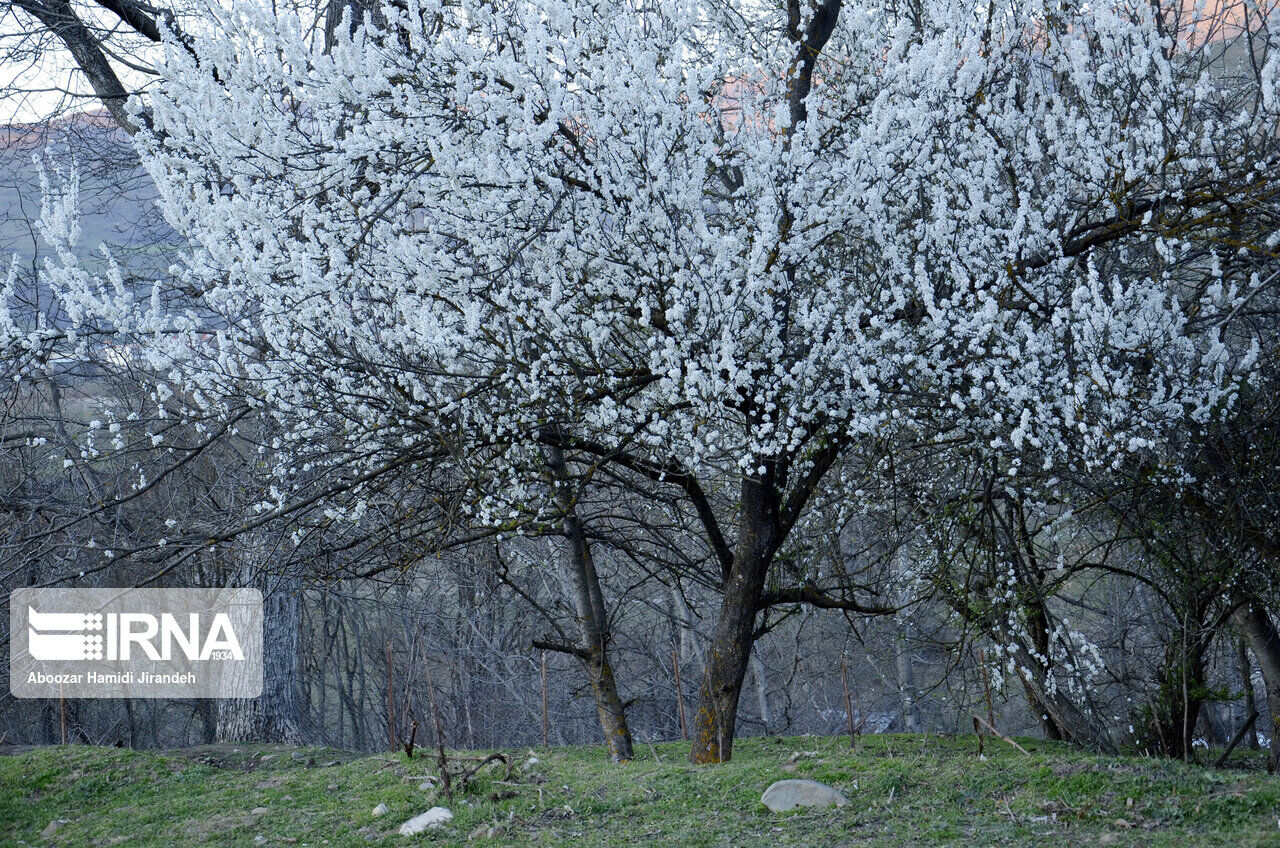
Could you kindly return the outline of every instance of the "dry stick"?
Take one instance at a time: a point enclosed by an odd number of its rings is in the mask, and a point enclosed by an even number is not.
[[[1216,769],[1222,767],[1230,754],[1253,726],[1260,714],[1255,708],[1246,720],[1235,733],[1225,749],[1214,762],[1213,765]]]
[[[404,744],[404,749],[408,758],[412,760],[414,752],[416,734],[419,724],[416,718],[412,720],[410,736],[408,740]]]
[[[1189,693],[1187,675],[1187,613],[1184,611],[1182,633],[1182,653],[1179,659],[1181,668],[1182,691],[1183,701],[1183,718],[1182,737],[1179,743],[1183,748],[1183,762],[1190,762],[1193,755],[1192,747],[1188,742],[1190,736]]]
[[[387,673],[388,713],[388,727],[390,750],[394,752],[398,747],[395,726],[395,711],[394,688],[392,661],[392,650],[390,642],[386,643]]]
[[[413,669],[421,633],[417,632],[414,636],[413,642],[410,646],[407,661],[408,670],[405,677],[404,684],[405,689],[402,695],[402,713],[397,726],[409,724],[411,722],[416,725],[417,721],[414,709],[414,690]]]
[[[1152,718],[1161,746],[1165,751],[1169,750],[1170,741],[1165,733],[1163,724],[1160,719],[1154,701],[1148,693],[1147,700]]]
[[[425,672],[428,688],[428,692],[437,742],[439,767],[446,797],[451,803],[453,798],[452,779],[449,769],[444,740],[443,728],[439,713],[430,669],[426,667]]]
[[[686,721],[679,660],[679,647],[673,649],[672,655],[679,721],[679,725],[681,730],[683,740],[687,742],[689,738]]]
[[[979,756],[982,752],[982,736],[978,729],[980,724],[988,729],[990,733],[1018,750],[1024,754],[1029,755],[1029,752],[1010,737],[1006,736],[999,731],[989,722],[977,715],[972,715],[975,731],[978,735],[979,743]]]
[[[842,652],[841,659],[841,668],[844,699],[849,737],[849,744],[851,751],[854,747],[855,741],[855,729],[851,698],[847,672],[847,662],[846,655]]]
[[[505,768],[503,778],[500,782],[505,783],[510,779],[513,769],[513,764],[511,759],[508,755],[500,753],[493,753],[486,756],[475,758],[477,765],[470,769],[462,771],[459,776],[460,790],[464,792],[472,779],[485,767],[492,762],[502,762]]]
[[[979,659],[983,682],[989,724],[994,724],[994,714],[989,672],[986,661],[985,648],[979,649]]]
[[[547,684],[547,653],[544,649],[541,653],[541,696],[542,718],[542,747],[548,747],[549,741],[548,689]]]

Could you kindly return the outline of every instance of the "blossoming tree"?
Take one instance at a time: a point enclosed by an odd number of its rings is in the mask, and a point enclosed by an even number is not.
[[[720,570],[721,594],[694,724],[693,762],[726,761],[758,616],[771,602],[861,608],[800,578],[786,585],[774,566],[814,499],[853,447],[889,432],[984,453],[1010,478],[1024,469],[1104,465],[1135,451],[1158,450],[1163,431],[1227,407],[1250,358],[1222,329],[1256,282],[1192,251],[1274,192],[1278,64],[1260,43],[1257,63],[1207,60],[1196,13],[1149,3],[921,0],[907,5],[789,0],[782,10],[750,3],[404,0],[324,48],[309,46],[305,22],[252,2],[210,7],[211,30],[170,41],[139,141],[169,222],[192,242],[175,274],[200,307],[181,310],[98,283],[72,263],[49,273],[71,304],[148,335],[158,363],[202,406],[245,395],[285,427],[276,462],[284,491],[296,456],[314,439],[343,440],[328,460],[374,473],[447,431],[486,482],[472,517],[497,528],[545,495],[545,451],[565,451],[681,494]]]

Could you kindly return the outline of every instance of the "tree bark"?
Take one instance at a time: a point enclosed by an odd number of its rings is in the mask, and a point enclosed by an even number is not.
[[[918,705],[919,697],[916,682],[914,664],[910,645],[914,636],[910,622],[903,622],[899,627],[899,642],[896,660],[897,679],[902,713],[902,731],[908,733],[920,733],[922,726]]]
[[[1054,712],[1037,693],[1037,689],[1023,680],[1029,706],[1040,725],[1046,739],[1054,741],[1073,741],[1054,716]],[[1048,614],[1043,599],[1038,596],[1028,602],[1027,626],[1032,635],[1037,654],[1042,657],[1049,657],[1051,648]],[[1051,670],[1042,663],[1037,663],[1037,670],[1042,677]]]
[[[1264,680],[1269,718],[1267,725],[1270,742],[1268,761],[1268,770],[1274,772],[1280,763],[1280,692],[1280,635],[1268,612],[1260,603],[1251,599],[1240,606],[1235,614],[1236,620],[1257,661]]]
[[[1115,745],[1098,723],[1071,700],[1046,684],[1046,680],[1037,673],[1041,666],[1025,647],[1015,642],[1014,658],[1030,700],[1040,706],[1058,729],[1064,740],[1083,746],[1097,749],[1109,754],[1118,753]]]
[[[1152,717],[1160,723],[1163,732],[1159,734],[1165,754],[1176,759],[1188,759],[1191,754],[1195,729],[1201,716],[1205,686],[1204,646],[1200,639],[1184,633],[1181,638],[1176,638],[1167,646],[1163,681],[1160,689],[1157,707],[1161,715]]]
[[[608,653],[609,625],[599,578],[583,528],[577,514],[576,506],[562,449],[556,444],[545,449],[548,466],[554,482],[556,503],[562,513],[561,526],[564,539],[563,569],[573,596],[578,628],[579,644],[574,652],[582,662],[591,684],[603,735],[612,761],[618,764],[633,759],[633,742]]]
[[[285,578],[272,585],[270,579],[260,579],[242,584],[248,586],[257,584],[264,594],[263,623],[263,691],[257,699],[228,699],[220,702],[217,729],[218,742],[264,742],[298,744],[303,742],[299,726],[299,708],[298,685],[300,678],[300,582],[295,578]]]
[[[758,480],[748,478],[742,482],[742,504],[738,544],[730,574],[725,586],[719,617],[715,626],[694,716],[690,760],[696,764],[727,762],[731,757],[738,705],[754,642],[756,618],[770,564],[778,542],[779,510],[773,475],[769,473]]]
[[[1252,666],[1249,656],[1246,640],[1242,637],[1236,641],[1237,657],[1244,698],[1244,714],[1246,718],[1256,712],[1256,694],[1252,676]],[[1250,729],[1245,744],[1249,750],[1259,750],[1260,746],[1258,740],[1256,730]]]

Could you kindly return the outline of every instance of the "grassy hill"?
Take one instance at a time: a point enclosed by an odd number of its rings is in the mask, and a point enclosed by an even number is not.
[[[1029,756],[1002,745],[979,760],[973,737],[870,736],[849,752],[846,738],[743,739],[727,767],[694,767],[685,762],[683,744],[642,745],[637,760],[621,768],[609,764],[599,748],[560,748],[512,752],[518,771],[504,782],[500,767],[487,768],[467,792],[449,801],[420,784],[439,770],[429,754],[366,756],[327,750],[261,746],[216,746],[163,753],[76,746],[33,749],[0,756],[0,844],[7,846],[348,846],[421,844],[623,846],[996,846],[1280,846],[1280,780],[1262,773],[1259,759],[1237,761],[1238,769],[1217,770],[1147,758],[1100,758],[1045,742],[1025,741]],[[770,814],[758,800],[770,782],[790,777],[809,777],[839,788],[852,803],[843,809]],[[450,807],[456,817],[441,829],[410,837],[397,834],[398,825],[437,803]],[[477,827],[500,825],[496,840],[468,839]],[[390,808],[381,818],[372,814],[379,802]]]

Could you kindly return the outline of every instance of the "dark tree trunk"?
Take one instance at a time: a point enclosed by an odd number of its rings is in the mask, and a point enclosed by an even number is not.
[[[1234,615],[1257,661],[1264,680],[1269,717],[1267,731],[1270,742],[1268,761],[1268,770],[1274,772],[1280,763],[1280,635],[1266,609],[1256,601],[1250,600],[1242,605]]]
[[[1063,740],[1111,754],[1117,753],[1114,743],[1109,739],[1098,722],[1094,720],[1068,697],[1061,695],[1056,688],[1050,688],[1046,683],[1046,678],[1038,675],[1039,665],[1026,648],[1020,645],[1014,650],[1014,658],[1019,667],[1033,671],[1031,675],[1022,674],[1022,681],[1030,701],[1044,711]]]
[[[1192,610],[1184,613],[1178,627],[1165,646],[1163,663],[1159,671],[1159,688],[1148,704],[1150,722],[1148,744],[1168,757],[1189,760],[1192,756],[1195,731],[1200,721],[1204,703],[1209,691],[1206,685],[1205,655],[1212,637],[1212,628],[1203,624],[1203,612]]]
[[[754,642],[756,617],[763,594],[769,567],[778,544],[779,510],[773,476],[767,473],[762,480],[746,479],[742,485],[742,508],[737,549],[724,591],[719,617],[713,632],[692,729],[691,762],[699,764],[727,762],[731,758],[738,705]]]
[[[579,643],[573,652],[581,660],[591,685],[604,738],[612,761],[619,764],[634,758],[632,738],[608,653],[609,624],[599,579],[586,535],[579,519],[563,451],[555,444],[546,449],[547,463],[555,484],[555,497],[562,514],[561,527],[565,543],[563,569],[573,597],[577,622]]]
[[[1185,633],[1185,639],[1174,640],[1166,649],[1164,679],[1159,691],[1154,718],[1162,752],[1175,759],[1186,759],[1190,756],[1195,729],[1201,716],[1205,683],[1203,654],[1204,648],[1199,639]]]
[[[200,721],[201,731],[200,744],[211,744],[217,742],[218,701],[214,699],[199,699],[196,703],[196,712]],[[132,737],[132,727],[130,733]],[[132,725],[132,716],[130,720]]]
[[[1039,693],[1039,687],[1031,686],[1025,678],[1023,682],[1029,705],[1042,729],[1046,739],[1056,741],[1073,741],[1054,716],[1055,712]],[[1050,633],[1048,615],[1042,598],[1038,597],[1028,603],[1028,618],[1027,625],[1032,635],[1038,655],[1046,658],[1050,656]],[[1043,678],[1049,671],[1042,662],[1036,664]]]

